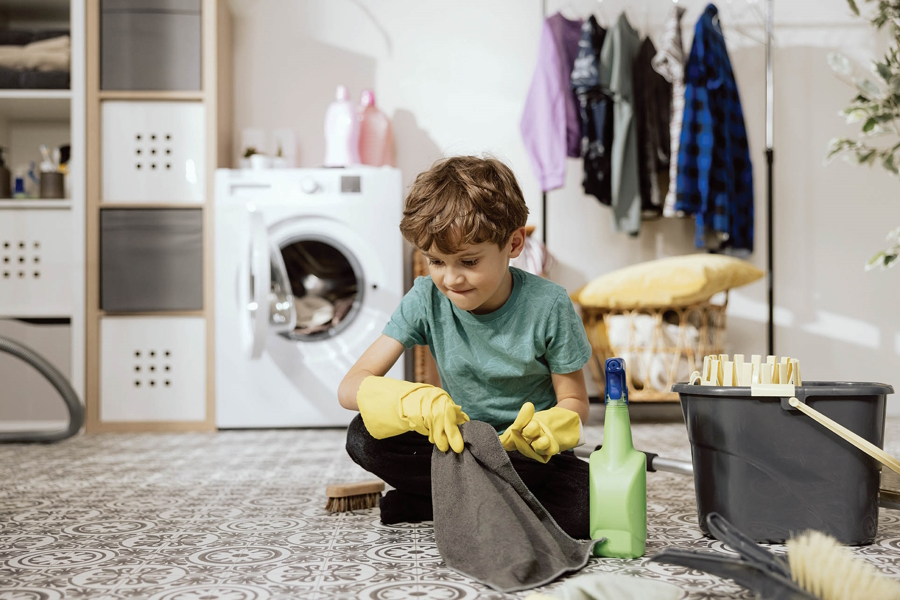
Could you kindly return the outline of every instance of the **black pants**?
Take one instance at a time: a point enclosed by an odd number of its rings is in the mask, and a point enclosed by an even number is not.
[[[351,458],[363,468],[377,476],[396,489],[382,499],[382,521],[386,523],[409,521],[431,520],[431,469],[432,445],[424,435],[412,432],[381,440],[373,438],[366,429],[361,417],[357,415],[348,428],[346,449]],[[564,452],[554,456],[544,465],[517,452],[509,452],[509,458],[522,480],[565,532],[575,539],[589,539],[589,464],[579,459],[571,452]]]

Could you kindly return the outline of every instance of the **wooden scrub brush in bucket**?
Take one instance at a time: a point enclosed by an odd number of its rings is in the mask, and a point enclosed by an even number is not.
[[[385,487],[384,481],[376,480],[346,484],[339,484],[331,485],[326,488],[328,499],[325,509],[330,512],[346,512],[377,507],[382,493]]]
[[[777,556],[750,539],[717,513],[710,513],[706,520],[710,534],[739,554],[739,558],[710,552],[668,548],[655,555],[650,561],[696,569],[732,580],[756,593],[761,598],[776,600],[900,600],[900,584],[880,574],[875,567],[855,557],[834,539],[820,532],[810,531],[789,540],[786,545],[788,552],[787,559]]]

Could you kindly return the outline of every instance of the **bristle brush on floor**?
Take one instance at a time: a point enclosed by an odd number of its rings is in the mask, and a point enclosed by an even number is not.
[[[376,480],[355,483],[330,485],[325,489],[328,499],[325,509],[330,512],[344,512],[378,507],[380,497],[385,487],[384,481]]]
[[[739,558],[708,552],[669,548],[663,550],[653,557],[651,561],[696,569],[733,580],[769,600],[900,600],[900,584],[880,574],[875,567],[856,558],[831,537],[819,532],[808,532],[787,541],[788,557],[777,556],[747,537],[717,513],[709,513],[706,520],[708,531],[717,539],[739,554]]]
[[[840,545],[831,537],[816,531],[810,531],[787,541],[788,557],[792,579],[804,589],[822,600],[871,599],[900,599],[900,584],[880,574],[874,566],[861,560],[855,559],[850,551]]]

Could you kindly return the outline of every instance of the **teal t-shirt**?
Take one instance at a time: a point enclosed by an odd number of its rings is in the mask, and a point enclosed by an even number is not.
[[[428,345],[435,359],[443,388],[471,419],[485,421],[501,431],[513,422],[524,402],[531,401],[538,411],[557,405],[550,373],[566,374],[582,369],[592,354],[583,325],[563,287],[511,266],[513,285],[510,297],[502,307],[488,314],[478,315],[457,308],[435,285],[430,276],[417,278],[412,289],[405,296],[382,332],[408,348],[417,345]]]

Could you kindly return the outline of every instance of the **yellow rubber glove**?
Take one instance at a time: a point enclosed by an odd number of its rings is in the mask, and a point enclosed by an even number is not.
[[[562,451],[577,447],[581,433],[580,416],[575,412],[558,406],[535,413],[535,406],[530,402],[526,402],[522,407],[514,422],[499,436],[504,449],[511,451],[517,450],[522,454],[545,464],[554,455]]]
[[[390,378],[370,376],[364,379],[357,394],[357,401],[361,416],[368,431],[375,439],[383,439],[411,431],[415,431],[425,436],[443,452],[451,448],[459,454],[464,450],[464,442],[458,426],[463,423],[469,421],[468,417],[443,389],[423,383],[411,383]]]

